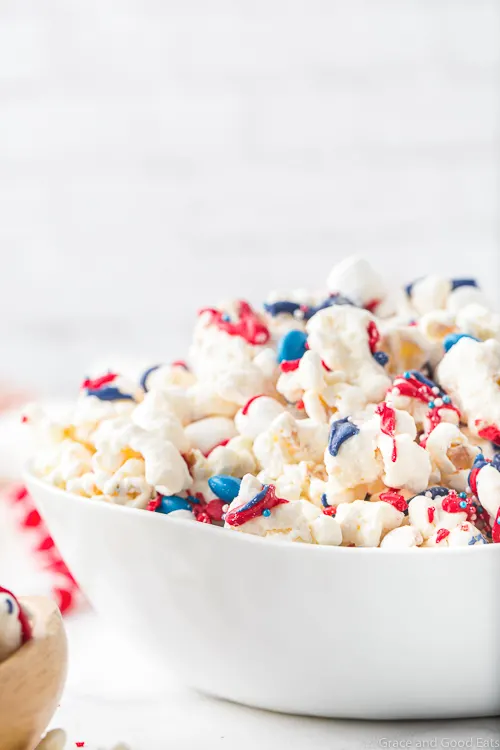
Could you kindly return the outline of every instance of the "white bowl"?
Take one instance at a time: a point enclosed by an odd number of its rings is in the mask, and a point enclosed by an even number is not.
[[[322,547],[267,540],[206,525],[76,497],[28,475],[28,487],[68,565],[96,610],[166,669],[175,671],[184,683],[207,693],[252,706],[297,714],[368,719],[439,718],[496,715],[500,712],[500,619],[497,590],[500,567],[500,544],[460,549],[400,551]]]

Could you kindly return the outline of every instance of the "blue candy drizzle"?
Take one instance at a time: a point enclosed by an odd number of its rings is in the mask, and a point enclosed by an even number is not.
[[[159,369],[160,365],[154,365],[146,370],[142,375],[140,379],[140,387],[146,392],[148,392],[147,383],[150,374],[158,369]]]
[[[94,396],[103,401],[108,401],[127,400],[136,401],[132,395],[123,393],[117,388],[112,386],[96,389],[87,389],[86,392],[88,396]]]
[[[329,438],[328,448],[329,452],[332,456],[337,456],[340,449],[343,443],[352,437],[358,434],[360,430],[357,426],[348,420],[348,418],[343,418],[332,423]]]
[[[466,338],[476,341],[480,340],[471,335],[463,333],[451,333],[444,338],[443,345],[445,352],[449,352],[452,347],[460,340]]]

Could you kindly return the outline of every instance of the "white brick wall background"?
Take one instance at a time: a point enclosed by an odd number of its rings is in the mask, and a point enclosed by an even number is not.
[[[445,273],[477,272],[492,294],[497,281],[500,131],[500,3],[493,0],[47,0],[0,0],[0,245],[3,263],[0,278],[2,375],[47,392],[69,392],[91,362],[109,353],[166,358],[182,354],[197,307],[236,294],[259,300],[267,288],[320,284],[333,261],[352,251],[368,254],[391,277],[406,280],[431,267]]]

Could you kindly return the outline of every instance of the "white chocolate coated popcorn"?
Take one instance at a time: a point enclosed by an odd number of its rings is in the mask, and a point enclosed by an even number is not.
[[[355,257],[336,264],[322,288],[271,293],[259,308],[241,300],[229,300],[198,313],[188,359],[141,369],[136,379],[113,371],[84,380],[74,406],[56,422],[35,407],[25,409],[24,419],[35,431],[39,446],[32,468],[46,482],[88,499],[224,526],[233,531],[311,544],[378,547],[403,551],[410,548],[466,546],[500,540],[496,519],[499,511],[500,483],[493,443],[500,445],[500,316],[492,312],[473,279],[452,279],[431,275],[416,281],[404,290],[391,287],[363,258]]]
[[[342,371],[344,382],[360,387],[367,401],[376,402],[382,399],[391,381],[381,365],[372,356],[369,345],[369,324],[376,325],[374,316],[368,311],[346,305],[338,305],[319,311],[307,324],[309,350],[317,352],[320,357],[333,372]]]

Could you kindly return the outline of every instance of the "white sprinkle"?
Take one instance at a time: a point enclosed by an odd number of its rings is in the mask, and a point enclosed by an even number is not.
[[[443,401],[442,398],[438,398],[434,400],[435,406],[440,407],[443,405]]]
[[[393,387],[392,390],[392,394],[396,396],[400,395],[400,391],[398,387]]]
[[[436,395],[440,392],[438,387],[436,386],[435,385],[432,389],[432,393]]]

